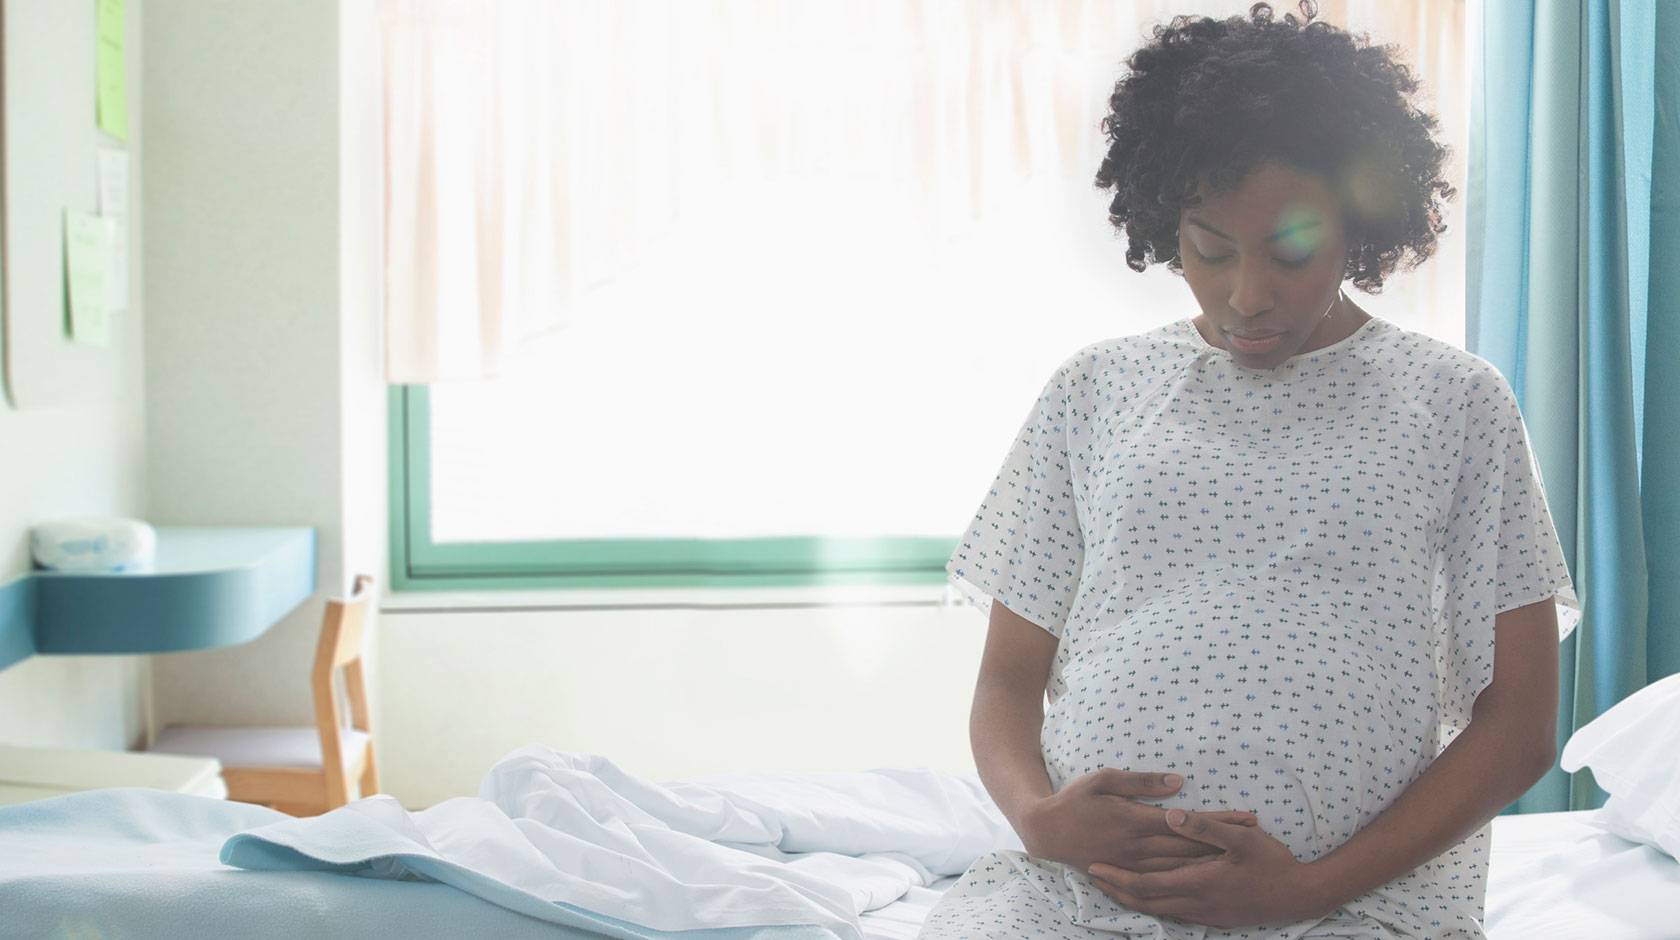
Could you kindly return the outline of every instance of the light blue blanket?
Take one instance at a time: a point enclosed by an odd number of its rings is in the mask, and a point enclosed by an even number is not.
[[[558,903],[529,911],[529,896],[509,890],[503,899],[496,884],[459,884],[472,873],[436,868],[435,860],[401,858],[368,844],[345,843],[344,862],[302,855],[259,839],[230,840],[234,835],[288,820],[283,814],[257,806],[136,788],[120,788],[84,792],[0,808],[0,937],[123,938],[415,937],[672,938],[691,940],[826,940],[834,934],[814,926],[655,931]],[[234,865],[221,860],[224,844]]]

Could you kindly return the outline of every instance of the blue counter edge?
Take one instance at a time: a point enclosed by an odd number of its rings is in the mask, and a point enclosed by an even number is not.
[[[191,571],[81,574],[37,571],[0,586],[0,670],[35,654],[131,654],[195,650],[243,644],[261,635],[314,593],[316,582],[316,534],[313,528],[248,530],[263,535],[261,549],[229,559],[226,565]]]

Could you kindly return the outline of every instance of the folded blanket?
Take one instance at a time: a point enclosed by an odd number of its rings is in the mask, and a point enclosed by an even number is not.
[[[975,776],[916,771],[735,773],[657,785],[635,777],[601,757],[528,746],[507,756],[488,772],[477,798],[458,798],[412,813],[387,796],[364,799],[319,817],[286,820],[244,830],[224,843],[220,859],[231,866],[262,870],[327,870],[378,878],[418,878],[442,882],[529,916],[596,930],[608,936],[642,938],[650,932],[804,925],[812,937],[862,938],[858,918],[944,876],[962,873],[981,853],[1021,845]]]

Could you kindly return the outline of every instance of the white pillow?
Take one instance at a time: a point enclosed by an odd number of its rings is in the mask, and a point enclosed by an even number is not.
[[[1601,812],[1600,821],[1621,838],[1649,845],[1680,860],[1680,672],[1652,683],[1625,699],[1573,734],[1564,746],[1560,764],[1565,771],[1574,772],[1587,765],[1596,782],[1611,795]]]

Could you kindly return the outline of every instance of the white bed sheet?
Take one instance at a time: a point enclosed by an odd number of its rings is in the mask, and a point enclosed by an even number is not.
[[[1491,940],[1680,940],[1680,863],[1651,847],[1628,842],[1602,828],[1596,810],[1503,816],[1494,818],[1485,927]],[[868,940],[912,940],[943,891],[959,879],[952,877],[909,892],[902,900],[860,917]]]
[[[874,911],[863,913],[859,918],[866,940],[915,940],[926,917],[946,889],[958,881],[960,877],[949,877],[935,882],[927,887],[913,887],[899,900]]]
[[[1600,810],[1495,817],[1485,924],[1491,940],[1680,940],[1680,862],[1649,846],[1630,842],[1608,831],[1600,821]]]
[[[440,883],[383,880],[317,872],[261,872],[230,869],[216,861],[217,848],[234,832],[281,817],[265,809],[182,795],[130,790],[97,791],[11,808],[0,819],[0,937],[44,935],[19,924],[82,924],[90,935],[173,938],[187,922],[208,935],[257,938],[280,935],[274,924],[284,922],[287,937],[337,936],[347,929],[361,936],[597,936],[520,915]],[[1607,832],[1593,811],[1495,818],[1487,913],[1487,932],[1495,940],[1680,940],[1680,861]],[[944,891],[960,879],[945,877],[859,917],[866,940],[912,940]]]

